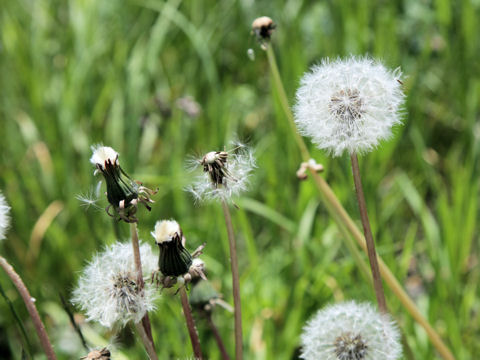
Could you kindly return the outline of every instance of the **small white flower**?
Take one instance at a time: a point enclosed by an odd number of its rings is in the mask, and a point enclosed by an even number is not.
[[[302,353],[301,358],[307,360],[319,359],[330,360],[395,360],[401,358],[402,350],[399,340],[400,334],[395,324],[388,315],[379,313],[368,303],[362,303],[358,304],[352,301],[328,306],[317,313],[305,326],[301,337],[302,343]]]
[[[6,233],[10,225],[10,215],[9,217],[10,208],[3,194],[0,191],[0,240],[5,239],[6,235]]]
[[[242,144],[236,144],[236,151],[213,151],[208,153],[193,163],[195,169],[200,166],[203,168],[203,174],[196,177],[194,183],[186,188],[194,197],[198,201],[226,201],[234,197],[238,196],[248,188],[249,182],[249,177],[256,165],[252,150]]]
[[[144,289],[140,291],[138,287],[132,247],[130,243],[118,243],[106,248],[104,252],[96,255],[83,271],[73,295],[72,303],[76,304],[86,313],[88,321],[94,320],[106,327],[111,328],[114,324],[118,323],[124,326],[129,321],[139,322],[144,316],[146,312],[153,310],[157,292],[155,288],[150,282],[146,282]],[[146,244],[141,244],[140,251],[143,272],[145,277],[149,277],[157,268],[157,258],[152,252],[151,247]]]
[[[350,153],[365,153],[376,147],[380,141],[391,137],[391,130],[394,125],[401,123],[401,109],[404,99],[400,81],[401,74],[400,70],[389,71],[379,62],[369,58],[356,58],[352,56],[344,60],[339,59],[334,61],[324,59],[320,65],[313,67],[310,73],[306,73],[301,80],[301,85],[296,93],[295,120],[301,134],[310,137],[320,149],[324,149],[335,156],[339,156],[346,151]]]

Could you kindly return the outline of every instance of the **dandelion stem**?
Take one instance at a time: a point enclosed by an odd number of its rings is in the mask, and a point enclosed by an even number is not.
[[[196,359],[203,359],[201,349],[200,342],[193,318],[186,291],[185,286],[182,286],[180,290],[180,294],[183,311],[185,317],[188,330],[195,358]]]
[[[56,356],[45,329],[37,310],[33,300],[28,290],[19,275],[15,271],[11,265],[0,255],[0,264],[12,281],[16,287],[20,294],[25,304],[31,318],[34,324],[35,329],[40,339],[41,344],[46,355],[49,360],[56,360]]]
[[[136,328],[144,345],[146,351],[148,355],[151,360],[158,360],[158,357],[153,346],[153,342],[151,342],[146,332],[143,324],[139,322],[140,323],[135,323]]]
[[[373,283],[380,312],[384,313],[388,312],[378,262],[376,251],[368,215],[362,184],[357,154],[352,152],[351,157],[352,169],[354,181],[361,219],[364,231],[365,238],[367,246],[367,252],[369,259],[373,279]]]
[[[227,230],[229,242],[232,277],[232,281],[234,305],[235,338],[235,348],[236,360],[242,360],[243,358],[242,322],[241,309],[240,284],[239,279],[238,263],[235,238],[231,216],[228,204],[222,199],[222,207],[224,214]]]
[[[213,321],[211,312],[206,315],[207,317],[207,322],[214,336],[221,354],[223,360],[230,360],[230,358],[226,350],[225,346],[218,330],[214,322]]]
[[[378,257],[380,272],[384,280],[413,318],[423,327],[432,343],[440,355],[445,359],[450,360],[456,359],[442,340],[440,336],[418,309],[413,301],[408,295],[380,256]],[[327,205],[327,209],[340,227],[345,227],[357,242],[362,249],[367,253],[367,248],[365,240],[362,234],[354,222],[348,214],[326,181],[314,170],[310,168],[310,174],[314,181],[319,191],[321,196]],[[295,125],[293,113],[288,105],[288,99],[281,94],[286,94],[284,88],[276,63],[273,51],[270,45],[267,49],[268,59],[277,90],[280,95],[280,100],[284,111],[289,123]],[[299,148],[301,152],[303,161],[307,162],[311,157],[303,140],[294,126],[292,131],[296,137]],[[347,242],[348,237],[343,237]]]
[[[130,223],[131,236],[133,251],[135,267],[137,272],[137,281],[139,288],[139,292],[144,288],[144,284],[140,253],[137,227],[136,223]],[[147,312],[142,319],[142,324],[144,328],[146,335],[150,342],[151,348],[155,349],[152,333],[150,321]]]

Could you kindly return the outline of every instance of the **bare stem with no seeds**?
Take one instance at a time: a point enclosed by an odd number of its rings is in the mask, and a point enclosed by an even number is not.
[[[226,350],[225,346],[218,330],[214,322],[213,321],[211,312],[206,315],[207,317],[207,322],[214,336],[216,341],[223,360],[230,360],[230,358]]]
[[[182,286],[180,290],[181,301],[184,314],[186,321],[186,323],[188,330],[194,353],[195,359],[199,359],[199,360],[203,359],[199,338],[196,330],[195,325],[190,306],[188,301],[188,297],[186,291],[185,286]]]
[[[229,242],[232,277],[232,281],[234,305],[235,335],[235,348],[236,360],[243,360],[243,355],[242,325],[241,306],[240,288],[238,264],[235,238],[231,216],[227,203],[222,199],[222,206],[224,214],[227,230]]]
[[[0,256],[0,264],[12,281],[16,287],[20,294],[25,304],[31,318],[34,324],[35,329],[40,339],[41,344],[46,355],[49,360],[56,360],[56,356],[45,329],[37,310],[33,300],[28,290],[20,277],[9,263],[4,258]]]
[[[376,251],[367,211],[360,174],[357,153],[351,153],[351,159],[353,175],[359,207],[367,248],[367,252],[369,259],[373,280],[374,288],[379,308],[382,313],[386,313],[388,312],[378,262]]]
[[[138,235],[136,223],[130,223],[131,236],[133,251],[135,267],[137,272],[137,283],[140,291],[144,288],[144,284],[140,252]],[[148,346],[152,348],[155,354],[155,345],[154,345],[152,333],[150,321],[147,312],[142,319],[142,325],[144,329],[146,337],[148,338],[150,343],[152,343]]]

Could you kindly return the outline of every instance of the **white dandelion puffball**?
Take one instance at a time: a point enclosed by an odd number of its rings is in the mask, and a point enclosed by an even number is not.
[[[99,165],[103,169],[105,166],[105,164],[108,160],[112,164],[118,165],[118,154],[113,148],[100,145],[96,145],[91,147],[92,153],[92,157],[91,155],[90,161],[94,166]]]
[[[317,313],[305,326],[301,337],[302,347],[302,353],[301,358],[307,360],[321,359],[326,360],[395,360],[401,358],[402,350],[400,343],[400,334],[395,324],[388,314],[379,314],[370,303],[357,303],[352,301],[328,306]]]
[[[350,153],[366,153],[378,146],[379,142],[390,137],[392,126],[401,123],[401,109],[404,99],[400,81],[401,75],[400,70],[390,71],[377,61],[366,57],[358,58],[352,56],[344,60],[340,59],[333,61],[324,58],[321,64],[313,67],[309,73],[304,74],[296,94],[296,105],[294,106],[295,120],[301,134],[312,138],[313,143],[335,156],[341,156],[346,150]]]
[[[3,194],[0,191],[0,240],[5,239],[6,235],[6,233],[10,225],[10,215],[9,217],[10,208]]]
[[[193,169],[202,167],[203,172],[195,177],[193,184],[192,184],[185,189],[191,193],[196,201],[229,201],[232,197],[236,197],[248,189],[250,176],[256,166],[255,158],[251,149],[245,145],[237,143],[235,151],[213,151],[206,154],[200,159],[196,159],[193,164]]]
[[[123,326],[130,321],[139,322],[144,316],[147,311],[155,310],[154,302],[157,296],[157,292],[154,285],[147,281],[143,290],[139,290],[133,254],[133,249],[131,243],[122,243],[118,242],[106,248],[102,253],[96,255],[93,259],[84,269],[73,294],[72,303],[79,306],[86,314],[88,322],[94,320],[106,327],[111,328],[117,323]],[[151,247],[147,244],[140,244],[140,251],[143,275],[149,278],[153,271],[157,270],[158,259],[152,252]]]

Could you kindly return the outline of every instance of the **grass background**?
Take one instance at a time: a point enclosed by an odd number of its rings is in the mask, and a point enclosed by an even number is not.
[[[360,160],[369,211],[378,251],[458,358],[471,359],[480,352],[479,245],[479,190],[480,8],[479,1],[304,1],[187,1],[3,0],[0,6],[0,187],[11,205],[12,228],[0,246],[2,254],[16,267],[33,295],[60,358],[67,359],[86,355],[60,304],[59,292],[68,299],[83,266],[105,244],[128,239],[128,227],[121,222],[117,227],[102,210],[85,210],[74,196],[88,192],[96,184],[89,161],[91,144],[102,143],[114,147],[121,155],[122,165],[134,178],[160,190],[151,214],[140,209],[140,237],[154,244],[149,233],[157,219],[174,218],[181,222],[190,250],[207,240],[205,256],[210,279],[231,303],[231,291],[226,232],[218,205],[194,205],[190,196],[182,190],[190,178],[184,167],[186,156],[222,148],[234,137],[246,140],[255,148],[258,165],[251,191],[239,201],[240,209],[233,214],[239,242],[245,346],[247,359],[293,359],[298,356],[299,334],[305,321],[326,304],[344,299],[375,300],[373,290],[362,278],[311,182],[299,183],[295,176],[301,158],[271,83],[266,56],[249,33],[253,18],[268,14],[279,25],[272,39],[281,74],[292,103],[301,74],[322,58],[367,53],[382,59],[389,68],[401,67],[405,75],[406,106],[405,125],[397,128],[393,139]],[[160,359],[186,358],[192,354],[178,299],[165,293],[158,304],[158,311],[151,316]],[[325,165],[325,177],[353,218],[358,218],[348,157],[331,159],[311,147],[317,161]],[[432,359],[437,357],[423,330],[414,323],[389,290],[386,299],[406,338],[405,359]],[[5,299],[0,300],[0,353],[19,360],[25,342]],[[23,321],[36,358],[42,359],[37,339],[20,298],[8,278],[0,272],[0,284]],[[116,335],[117,357],[139,358],[146,357],[128,327]],[[112,342],[112,333],[75,315],[92,347]],[[219,309],[214,318],[233,353],[233,316]],[[203,109],[199,117],[191,118],[175,105],[177,98],[192,95]],[[213,338],[202,323],[197,324],[208,358],[218,359]],[[252,63],[245,54],[251,46],[257,57]]]

